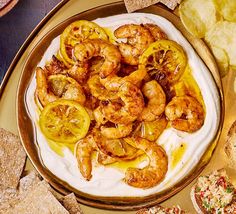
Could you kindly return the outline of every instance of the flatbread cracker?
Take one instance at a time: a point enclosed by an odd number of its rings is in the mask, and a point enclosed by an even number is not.
[[[26,214],[49,214],[53,213],[60,214],[69,214],[69,213],[60,203],[53,195],[50,191],[50,186],[45,182],[47,181],[41,181],[36,187],[29,191],[27,191],[25,198],[20,201],[14,208],[7,211],[6,214],[19,214],[17,213]]]
[[[234,169],[235,169],[236,161],[236,121],[234,121],[234,122],[231,126],[229,130],[227,135],[227,139],[225,145],[225,152],[228,158],[229,166]]]
[[[180,5],[181,0],[160,0],[160,2],[172,10],[174,10],[179,3]]]
[[[18,199],[18,192],[17,190],[12,188],[9,188],[0,192],[0,214],[5,214],[7,210],[11,209],[12,205],[13,207],[16,202],[17,204]]]
[[[26,158],[26,154],[21,144],[19,137],[15,135],[10,132],[0,128],[0,191],[2,191],[8,188],[16,188],[20,179],[20,177],[22,173]]]
[[[63,198],[62,201],[63,206],[68,210],[70,214],[83,214],[82,210],[81,210],[80,206],[77,201],[76,199],[76,195],[75,197],[74,193],[72,193],[68,195]]]
[[[149,6],[157,3],[161,1],[159,0],[124,0],[126,8],[129,13],[140,9],[145,8]]]
[[[28,175],[22,178],[19,183],[19,193],[22,194],[26,193],[28,191],[32,188],[33,188],[41,182],[41,180],[38,173],[34,171],[31,171]]]
[[[1,192],[0,193],[0,214],[2,214],[13,207],[17,204],[22,200],[23,200],[29,190],[33,188],[38,184],[39,184],[41,180],[40,179],[38,174],[34,171],[33,170],[30,174],[22,178],[19,183],[19,187],[17,189],[9,188]]]
[[[151,5],[156,4],[160,2],[165,5],[169,8],[173,10],[175,9],[178,4],[180,4],[181,0],[124,0],[126,8],[129,13],[140,9],[145,8]]]

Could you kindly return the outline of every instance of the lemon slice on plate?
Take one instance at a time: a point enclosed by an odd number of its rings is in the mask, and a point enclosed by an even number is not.
[[[87,112],[84,107],[83,107],[78,103],[74,101],[68,100],[59,99],[46,105],[41,113],[39,120],[39,123],[41,130],[45,136],[49,139],[59,143],[76,143],[80,139],[86,136],[89,129],[90,122],[90,118]]]
[[[73,59],[73,49],[75,45],[85,40],[86,39],[99,39],[108,40],[108,36],[103,28],[93,22],[85,20],[80,20],[72,23],[68,26],[65,29],[61,35],[60,40],[60,52],[65,61],[72,65],[76,63]]]
[[[187,59],[186,54],[182,47],[177,43],[173,41],[169,40],[160,40],[151,44],[144,52],[141,56],[139,60],[139,68],[142,69],[146,69],[149,75],[152,77],[157,80],[162,79],[160,80],[166,79],[170,83],[176,82],[181,76],[183,73],[186,67],[187,63]]]

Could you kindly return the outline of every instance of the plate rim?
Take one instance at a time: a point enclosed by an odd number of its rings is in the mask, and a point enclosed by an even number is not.
[[[110,197],[92,196],[88,194],[82,194],[78,194],[75,188],[71,187],[69,189],[76,193],[76,194],[78,201],[84,204],[95,207],[100,208],[118,210],[134,210],[142,208],[147,206],[151,206],[161,202],[172,196],[183,189],[189,184],[191,183],[193,179],[197,177],[205,167],[211,158],[198,169],[196,174],[191,172],[196,170],[196,167],[193,168],[190,173],[185,178],[181,180],[182,185],[179,186],[180,181],[177,183],[178,187],[174,187],[164,191],[170,191],[170,193],[165,195],[160,198],[154,198],[158,194],[153,194],[149,196],[145,197]],[[24,79],[25,69],[30,58],[33,54],[35,50],[41,45],[42,41],[59,28],[64,25],[68,22],[70,23],[76,18],[81,15],[95,10],[102,9],[109,7],[120,6],[122,5],[124,7],[123,1],[120,1],[98,6],[82,12],[75,15],[66,19],[58,24],[44,35],[42,39],[35,46],[29,54],[27,58],[23,67],[18,86],[17,91],[17,99],[16,103],[17,111],[17,126],[21,141],[26,152],[33,165],[45,180],[49,182],[53,187],[57,189],[60,193],[65,194],[69,193],[65,187],[65,183],[59,179],[51,178],[51,176],[56,177],[49,170],[45,169],[42,171],[40,164],[36,162],[31,153],[29,153],[27,146],[25,143],[25,135],[22,131],[20,127],[21,120],[22,120],[20,112],[19,103],[23,101],[24,103],[24,109],[25,107],[25,94],[26,90],[24,90],[24,94],[20,93],[25,84],[22,83]],[[219,126],[215,137],[213,141],[215,142],[218,141],[222,128],[224,114],[223,116],[224,109],[222,88],[222,84],[220,83],[221,88],[217,83],[210,69],[209,70],[217,87],[220,99],[221,115]],[[170,11],[159,5],[149,7],[149,9],[154,7],[172,14],[179,19],[176,15],[170,12]],[[132,204],[128,201],[132,198],[136,202]],[[213,153],[217,143],[215,143],[214,147],[211,152]],[[118,198],[119,202],[110,201]],[[30,75],[30,79],[33,77],[33,71]],[[101,201],[96,199],[99,197],[103,199]],[[30,80],[27,82],[27,87],[29,86]],[[27,115],[31,123],[32,122],[28,114]],[[185,37],[191,45],[193,44]],[[211,146],[214,144],[213,142],[209,145]],[[179,30],[179,27],[174,26]],[[203,58],[202,61],[206,64]],[[143,10],[139,11],[143,13]],[[35,127],[33,124],[31,126]],[[210,155],[212,158],[212,154]],[[46,175],[44,171],[47,173]],[[35,138],[34,141],[35,144]]]

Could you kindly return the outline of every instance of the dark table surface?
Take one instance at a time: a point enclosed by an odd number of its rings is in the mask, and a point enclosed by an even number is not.
[[[0,17],[0,82],[2,81],[3,77],[15,55],[27,37],[30,33],[46,14],[57,4],[62,0],[19,0],[16,6],[8,13],[2,17]]]

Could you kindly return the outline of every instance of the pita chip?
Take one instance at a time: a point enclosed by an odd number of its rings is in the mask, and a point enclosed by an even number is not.
[[[23,200],[29,190],[33,188],[38,184],[39,184],[41,180],[40,179],[38,174],[34,171],[31,172],[31,173],[24,177],[20,180],[19,185],[17,189],[9,188],[1,192],[0,193],[0,214],[4,213],[8,210],[15,206],[17,204],[22,200]]]
[[[158,3],[161,0],[124,0],[126,8],[129,13],[140,9],[145,8],[151,5]]]
[[[178,6],[176,5],[180,4],[181,0],[160,0],[160,2],[172,10],[173,10]]]
[[[181,0],[124,0],[126,8],[129,13],[140,9],[145,8],[152,5],[156,4],[160,2],[172,10],[174,10],[177,5],[180,4]]]
[[[22,178],[21,179],[19,183],[19,193],[22,194],[26,193],[28,191],[32,188],[33,188],[41,182],[41,180],[39,174],[35,171],[31,171],[29,174]]]
[[[25,152],[21,144],[19,137],[15,135],[10,132],[5,130],[2,128],[0,128],[0,191],[2,191],[8,188],[16,188],[18,184],[25,164],[26,156]]]
[[[27,193],[23,199],[13,208],[4,213],[7,214],[19,214],[17,213],[26,214],[33,214],[31,213],[38,214],[49,214],[53,213],[60,214],[69,214],[69,213],[60,203],[53,195],[50,190],[50,186],[45,182],[47,181],[41,181],[40,183],[30,190]]]
[[[70,214],[83,214],[82,210],[81,210],[80,206],[77,201],[75,196],[74,193],[72,193],[68,195],[63,198],[62,201],[63,206],[68,210]]]

